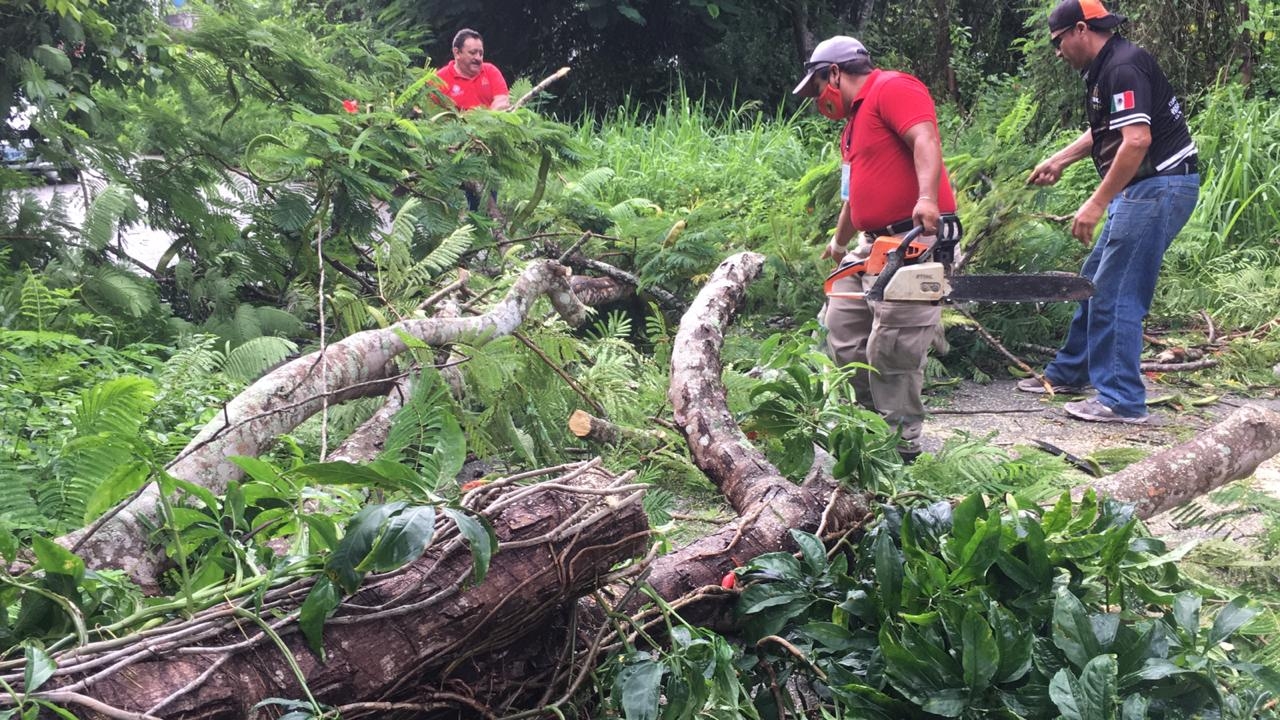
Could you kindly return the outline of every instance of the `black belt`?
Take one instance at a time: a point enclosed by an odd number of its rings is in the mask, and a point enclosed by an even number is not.
[[[1192,156],[1177,164],[1156,173],[1156,176],[1177,176],[1195,174],[1198,172],[1197,160],[1196,156]]]
[[[914,220],[910,218],[879,228],[867,231],[872,237],[900,235],[909,231],[915,226]]]
[[[915,224],[913,219],[908,218],[883,227],[866,231],[869,236],[873,238],[883,236],[894,236],[903,234],[914,228]],[[952,213],[943,213],[939,221],[944,224],[949,223],[954,223],[957,231],[955,234],[957,238],[963,231],[960,229],[958,217]]]

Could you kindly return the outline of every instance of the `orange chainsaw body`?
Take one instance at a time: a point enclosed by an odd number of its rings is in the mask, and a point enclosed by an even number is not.
[[[873,241],[871,251],[866,259],[839,268],[828,277],[824,285],[824,292],[828,295],[833,294],[835,282],[841,279],[863,275],[878,275],[884,270],[888,253],[898,248],[901,244],[903,238],[890,236],[880,236]],[[904,265],[914,263],[932,247],[932,243],[924,243],[912,240],[905,251]]]

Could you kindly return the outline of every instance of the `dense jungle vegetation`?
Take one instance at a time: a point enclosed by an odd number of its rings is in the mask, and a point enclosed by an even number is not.
[[[314,649],[328,617],[367,575],[410,563],[448,526],[466,540],[479,581],[498,554],[484,520],[461,503],[464,464],[479,482],[601,454],[612,472],[636,471],[660,553],[723,521],[722,503],[669,426],[668,367],[679,313],[724,258],[746,249],[766,254],[768,267],[726,343],[724,380],[732,409],[782,473],[800,482],[819,447],[835,456],[837,478],[876,495],[870,531],[832,547],[800,530],[791,551],[744,559],[724,584],[739,591],[733,634],[695,626],[655,595],[659,629],[615,617],[616,643],[558,699],[494,709],[488,717],[765,718],[1272,718],[1280,691],[1280,505],[1247,487],[1223,490],[1264,516],[1267,532],[1258,546],[1171,547],[1148,535],[1130,507],[1091,495],[1074,502],[1063,492],[1082,480],[1063,462],[991,448],[976,431],[903,468],[883,421],[852,406],[839,372],[814,346],[824,243],[837,211],[835,126],[788,96],[808,46],[837,31],[862,37],[880,65],[917,72],[937,97],[946,161],[960,200],[971,270],[1010,272],[1078,269],[1085,253],[1063,223],[1097,182],[1089,163],[1075,164],[1052,189],[1026,187],[1029,168],[1080,132],[1079,79],[1053,56],[1042,29],[1051,1],[610,0],[515,2],[232,0],[169,7],[139,0],[5,0],[0,3],[0,93],[10,114],[0,140],[42,156],[78,182],[77,194],[41,204],[30,191],[43,179],[7,166],[0,170],[0,556],[0,717],[79,717],[85,706],[56,689],[58,664],[80,645],[129,636],[225,602],[272,621],[260,598],[283,583],[319,578],[296,619]],[[1156,53],[1187,103],[1202,166],[1202,199],[1167,257],[1149,322],[1179,347],[1211,346],[1216,367],[1173,379],[1174,388],[1247,395],[1272,391],[1280,348],[1280,5],[1270,0],[1128,0],[1111,6],[1132,18],[1124,32]],[[449,361],[418,340],[401,369],[416,379],[376,458],[359,466],[327,462],[333,450],[383,404],[380,396],[331,404],[256,457],[236,458],[244,476],[215,493],[167,471],[201,429],[254,380],[286,361],[364,331],[438,313],[440,289],[463,287],[452,309],[475,313],[511,289],[522,267],[569,250],[633,274],[641,293],[599,309],[584,329],[550,318],[541,301],[518,335],[455,341]],[[87,529],[153,482],[167,499],[149,539],[171,562],[155,587],[142,587],[121,568],[92,567],[56,538]],[[562,64],[571,74],[511,113],[448,111],[430,84],[456,28],[476,26],[518,98]],[[1074,308],[1065,304],[1041,309],[982,307],[975,316],[1010,348],[1057,344]],[[1009,371],[963,316],[948,312],[950,353],[930,360],[930,378],[984,381]],[[578,408],[654,434],[603,449],[571,435],[564,421]],[[263,704],[264,717],[362,717],[371,710],[328,706],[308,693]],[[155,265],[131,256],[125,232],[145,225],[168,239]],[[468,212],[463,183],[492,191],[493,207]],[[164,22],[182,12],[195,20],[188,30]]]

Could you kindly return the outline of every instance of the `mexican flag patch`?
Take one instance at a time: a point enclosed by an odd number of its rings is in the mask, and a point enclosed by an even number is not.
[[[1135,101],[1133,91],[1125,91],[1125,92],[1114,94],[1112,100],[1111,112],[1114,113],[1135,109]]]

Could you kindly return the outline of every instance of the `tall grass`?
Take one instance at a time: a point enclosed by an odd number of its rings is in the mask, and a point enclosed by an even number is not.
[[[769,112],[754,102],[731,108],[707,106],[682,92],[657,113],[627,104],[602,117],[586,117],[580,129],[580,139],[592,150],[593,162],[612,168],[615,174],[605,199],[618,203],[632,197],[646,197],[669,213],[682,213],[707,205],[717,209],[727,224],[727,234],[737,243],[759,244],[770,219],[793,208],[797,181],[827,150],[833,130],[801,115],[789,114],[780,106]]]
[[[1256,327],[1280,316],[1280,117],[1270,100],[1246,97],[1238,86],[1215,89],[1199,114],[1192,117],[1193,129],[1199,151],[1202,180],[1200,200],[1189,222],[1166,255],[1165,270],[1158,291],[1156,310],[1166,314],[1188,315],[1205,309],[1226,327]]]

